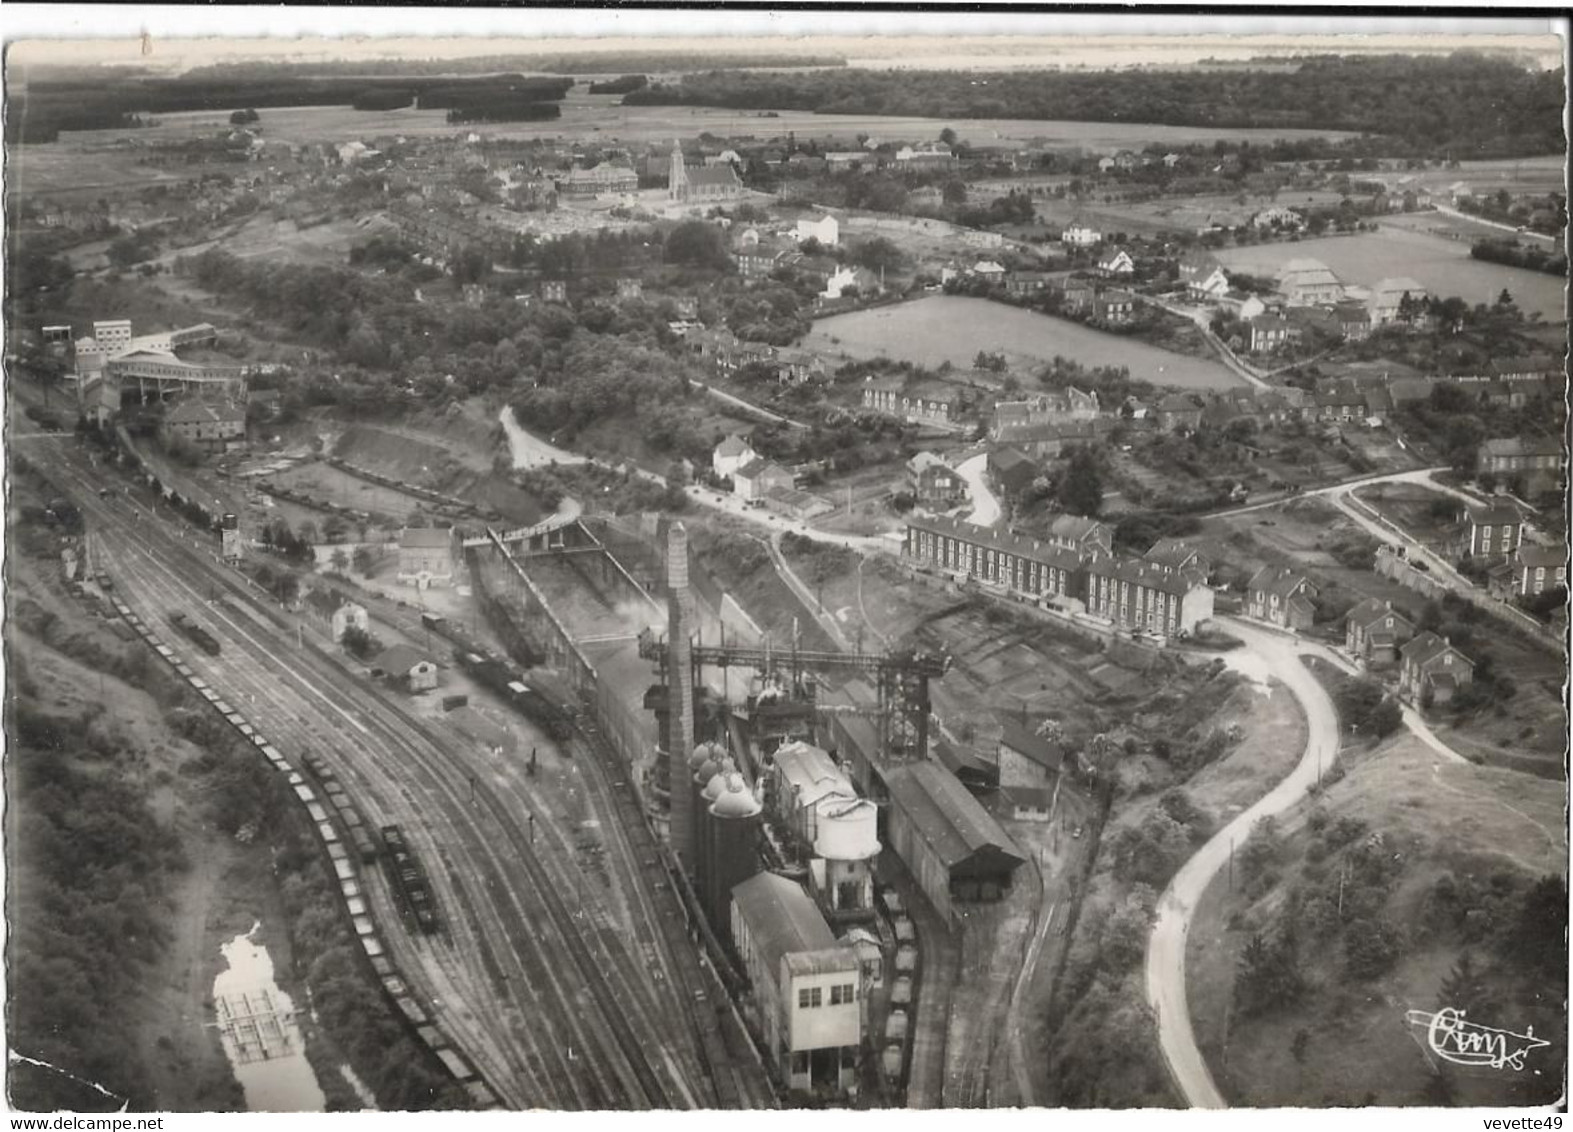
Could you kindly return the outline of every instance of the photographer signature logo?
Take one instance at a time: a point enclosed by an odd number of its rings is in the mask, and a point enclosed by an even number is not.
[[[1548,1041],[1535,1037],[1532,1026],[1523,1034],[1468,1022],[1464,1011],[1447,1007],[1434,1013],[1416,1010],[1406,1012],[1409,1025],[1423,1028],[1429,1049],[1442,1059],[1457,1065],[1522,1070],[1528,1056],[1534,1049],[1547,1046]]]

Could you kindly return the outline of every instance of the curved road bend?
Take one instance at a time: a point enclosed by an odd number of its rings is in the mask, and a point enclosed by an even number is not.
[[[1200,1108],[1227,1108],[1198,1047],[1187,1008],[1185,975],[1186,937],[1197,905],[1208,884],[1229,860],[1232,845],[1243,844],[1252,825],[1262,817],[1279,814],[1297,803],[1315,782],[1319,768],[1331,768],[1338,749],[1338,723],[1332,700],[1299,658],[1303,643],[1233,618],[1226,618],[1229,632],[1245,641],[1245,646],[1291,693],[1306,713],[1308,743],[1300,761],[1276,787],[1220,830],[1179,871],[1161,896],[1146,955],[1147,999],[1156,1016],[1160,1046],[1172,1080],[1188,1105]]]

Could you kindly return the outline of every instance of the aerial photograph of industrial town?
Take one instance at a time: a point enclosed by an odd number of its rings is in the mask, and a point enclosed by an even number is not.
[[[66,40],[5,32],[4,467],[5,1106],[30,1113],[780,1110],[1043,1109],[1034,1119],[1094,1120],[1085,1110],[1490,1108],[1505,1116],[1555,1112],[1565,1094],[1568,1026],[1566,47],[1547,16],[1419,28],[1170,34],[1157,16],[1110,16],[1096,37],[1059,11],[976,36],[887,11],[889,34],[839,32],[836,12],[800,12],[794,29],[691,37],[699,12],[666,11],[666,33],[598,31],[593,12],[450,39],[175,37]]]

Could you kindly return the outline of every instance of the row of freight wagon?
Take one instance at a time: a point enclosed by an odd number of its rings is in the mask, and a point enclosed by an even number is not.
[[[502,1107],[495,1092],[465,1054],[456,1048],[412,991],[383,944],[366,898],[357,864],[376,860],[380,855],[397,876],[403,865],[416,864],[397,826],[384,826],[381,832],[386,854],[380,851],[377,837],[325,761],[310,752],[300,760],[318,783],[334,814],[321,804],[312,785],[242,715],[226,701],[117,596],[112,598],[113,607],[126,624],[164,660],[286,779],[295,796],[306,809],[327,852],[347,912],[363,952],[389,1000],[412,1029],[417,1039],[463,1088],[474,1109],[494,1109]],[[425,916],[416,911],[395,878],[393,888],[422,932],[436,931],[441,924],[422,874],[420,882],[426,893]],[[355,848],[348,849],[331,819],[336,815]]]
[[[452,643],[454,662],[476,681],[493,692],[555,739],[564,740],[573,734],[578,713],[576,705],[562,691],[554,689],[548,693],[526,682],[524,674],[481,644],[450,619],[428,611],[421,614],[423,626]]]

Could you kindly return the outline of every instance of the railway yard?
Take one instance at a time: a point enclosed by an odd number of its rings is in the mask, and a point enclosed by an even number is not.
[[[113,563],[113,592],[130,617],[166,639],[191,676],[297,769],[309,758],[337,776],[371,827],[398,826],[427,876],[434,908],[429,933],[400,926],[407,909],[387,874],[371,866],[359,870],[360,897],[378,927],[381,950],[408,989],[407,1016],[436,1028],[428,1044],[462,1050],[458,1072],[471,1077],[471,1097],[480,1107],[583,1109],[767,1106],[770,1096],[755,1066],[726,1054],[699,965],[683,941],[682,917],[652,844],[625,816],[627,783],[611,775],[594,733],[575,734],[563,758],[535,777],[381,695],[327,656],[312,633],[254,597],[215,559],[206,537],[179,530],[130,492],[102,500],[84,452],[63,436],[22,442],[26,454],[57,489],[80,501],[102,562]],[[218,646],[214,654],[166,628],[169,611],[185,611]],[[530,744],[550,750],[555,740],[518,720]]]

